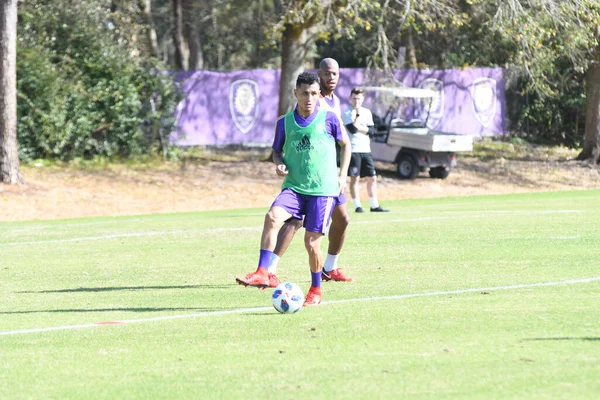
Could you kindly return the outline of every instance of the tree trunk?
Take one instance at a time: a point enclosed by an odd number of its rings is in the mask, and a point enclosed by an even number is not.
[[[189,70],[203,70],[203,53],[202,53],[200,37],[196,28],[192,27],[189,32],[188,36],[189,48],[190,55],[189,56]]]
[[[175,65],[178,70],[187,70],[189,65],[189,46],[183,33],[184,29],[183,7],[182,0],[172,0],[172,4],[174,16],[174,22],[173,37],[175,45]]]
[[[407,51],[408,65],[410,69],[417,69],[417,62],[416,51],[413,39],[413,28],[409,27],[407,31]]]
[[[279,100],[278,115],[283,115],[292,109],[295,104],[295,99],[293,95],[293,91],[297,77],[304,69],[304,63],[307,53],[307,47],[305,37],[306,35],[304,27],[290,24],[286,24],[284,28],[282,40],[281,63],[281,72],[279,86]]]
[[[157,35],[154,25],[151,12],[151,0],[139,0],[139,8],[141,11],[143,22],[144,20],[147,46],[148,51],[152,56],[157,57],[159,56],[159,49]]]
[[[16,70],[17,0],[3,0],[0,5],[0,55],[1,59],[0,68],[0,182],[14,184],[23,183],[20,171],[18,154],[17,131],[16,86]]]
[[[577,158],[580,160],[589,160],[595,163],[600,163],[600,61],[596,60],[591,65],[587,72],[586,107],[585,135],[583,149]],[[597,51],[600,57],[600,47]]]
[[[202,52],[198,26],[200,22],[196,15],[197,13],[193,6],[194,0],[184,0],[184,25],[183,34],[189,46],[189,59],[188,70],[199,70],[203,69],[203,54]]]

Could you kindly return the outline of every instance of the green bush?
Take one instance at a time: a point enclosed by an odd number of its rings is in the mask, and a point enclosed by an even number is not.
[[[508,121],[507,128],[511,133],[533,143],[548,145],[562,145],[572,148],[580,148],[583,144],[585,133],[585,118],[586,102],[584,78],[582,74],[575,73],[564,65],[559,71],[564,74],[563,80],[552,96],[542,96],[528,90],[530,82],[525,78],[520,79],[508,85],[506,93],[507,117]]]
[[[18,129],[20,158],[25,161],[37,158],[54,158],[66,160],[79,157],[88,158],[96,156],[121,157],[164,151],[168,145],[165,139],[173,125],[172,113],[179,98],[171,76],[155,72],[163,69],[157,61],[144,56],[137,38],[142,37],[135,23],[126,24],[122,22],[127,20],[98,5],[98,1],[74,1],[68,0],[38,1],[24,3],[19,10],[18,75]]]

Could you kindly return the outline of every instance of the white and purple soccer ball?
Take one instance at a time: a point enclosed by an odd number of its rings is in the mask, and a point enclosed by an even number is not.
[[[279,313],[294,313],[298,311],[302,308],[304,300],[304,295],[298,284],[287,282],[285,282],[278,285],[273,292],[272,297],[273,306]]]

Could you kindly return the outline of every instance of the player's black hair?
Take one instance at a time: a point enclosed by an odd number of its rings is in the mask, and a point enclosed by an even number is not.
[[[315,83],[319,84],[319,79],[317,75],[313,73],[307,72],[302,72],[302,73],[298,75],[296,83],[296,88],[298,88],[303,84],[311,85]]]

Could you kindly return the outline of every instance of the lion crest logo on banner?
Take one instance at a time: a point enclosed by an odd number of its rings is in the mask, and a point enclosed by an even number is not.
[[[256,122],[259,111],[259,92],[258,85],[255,81],[248,79],[242,79],[235,81],[230,84],[229,101],[230,110],[234,124],[244,134],[250,131]]]
[[[440,122],[443,116],[444,110],[444,104],[445,100],[444,95],[444,84],[441,80],[434,78],[427,78],[420,82],[418,87],[424,89],[429,89],[435,92],[437,95],[430,99],[420,99],[420,116],[423,121],[427,118],[427,127],[431,129],[435,128]],[[429,117],[427,115],[429,110]]]
[[[497,112],[497,102],[496,87],[497,83],[495,79],[485,77],[483,78],[479,78],[474,80],[471,86],[471,94],[473,102],[473,109],[476,117],[483,127],[488,128],[493,122]]]

